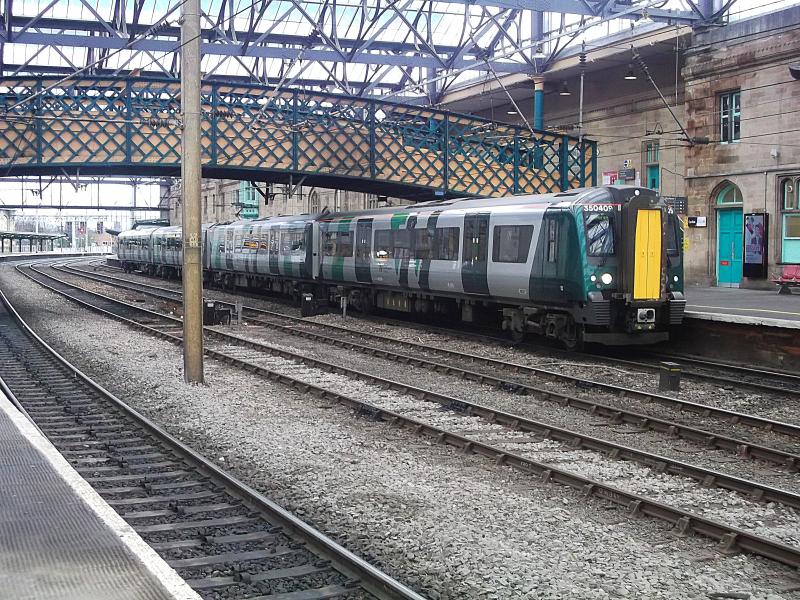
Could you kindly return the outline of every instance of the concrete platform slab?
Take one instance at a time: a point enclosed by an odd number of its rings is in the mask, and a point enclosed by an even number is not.
[[[790,295],[779,295],[776,287],[775,291],[714,287],[690,287],[685,290],[687,303],[686,310],[686,317],[700,319],[736,323],[746,325],[757,325],[795,329],[800,329],[800,291]]]
[[[17,600],[199,600],[198,596],[78,474],[39,431],[0,392],[0,596]]]

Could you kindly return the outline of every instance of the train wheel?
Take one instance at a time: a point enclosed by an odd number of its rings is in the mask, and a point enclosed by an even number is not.
[[[569,324],[566,326],[561,335],[560,340],[565,349],[578,352],[583,350],[584,344],[583,333],[583,329],[582,325],[576,324],[574,321],[570,320]]]
[[[524,341],[525,333],[526,332],[514,329],[509,330],[509,335],[513,343],[520,343]]]

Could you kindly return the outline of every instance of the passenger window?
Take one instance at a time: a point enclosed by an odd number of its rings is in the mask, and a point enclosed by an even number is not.
[[[340,232],[334,231],[327,231],[324,237],[324,256],[347,257],[353,257],[353,234],[349,231]]]
[[[432,255],[433,236],[431,230],[427,229],[416,229],[414,232],[415,240],[414,238],[415,246],[415,258],[421,260],[427,260],[431,259]]]
[[[395,230],[393,233],[393,246],[394,250],[393,254],[395,259],[406,259],[410,258],[411,250],[411,231],[406,229],[401,230]]]
[[[556,262],[558,257],[558,221],[553,218],[549,218],[547,226],[547,262]]]
[[[532,225],[512,225],[510,226],[495,226],[493,233],[493,244],[492,261],[504,263],[526,263],[528,258],[529,250],[534,229]]]
[[[613,213],[609,212],[584,212],[584,219],[586,238],[587,254],[594,257],[605,256],[612,256],[615,252],[615,247],[613,227]]]
[[[458,227],[449,227],[447,228],[439,228],[435,230],[434,239],[434,243],[433,260],[443,260],[454,261],[458,260],[460,237],[460,232]]]
[[[382,259],[393,258],[393,250],[394,248],[392,238],[392,230],[377,230],[374,235],[375,257]]]

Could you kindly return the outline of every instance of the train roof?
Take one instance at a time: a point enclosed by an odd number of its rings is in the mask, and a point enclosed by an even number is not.
[[[580,188],[563,192],[557,192],[546,194],[519,195],[494,198],[488,197],[451,199],[427,201],[414,204],[358,211],[345,211],[327,214],[323,219],[332,219],[397,213],[397,212],[451,209],[485,208],[488,204],[492,206],[541,206],[546,207],[561,203],[578,204],[598,200],[600,195],[608,200],[613,191],[642,190],[646,189],[634,186],[599,186],[601,187]]]

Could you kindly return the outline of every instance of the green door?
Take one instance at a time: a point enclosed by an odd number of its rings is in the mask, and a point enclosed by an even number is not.
[[[741,209],[723,209],[717,211],[718,228],[717,259],[717,278],[719,286],[730,287],[738,287],[742,277],[743,223],[743,214]]]
[[[659,165],[648,165],[647,168],[647,182],[646,187],[655,190],[659,190],[660,183],[659,179],[660,179]]]

